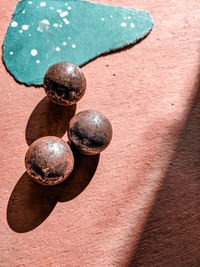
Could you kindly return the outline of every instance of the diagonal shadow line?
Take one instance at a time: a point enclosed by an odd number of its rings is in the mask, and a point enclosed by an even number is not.
[[[174,267],[186,267],[190,266],[195,267],[200,266],[200,177],[200,86],[199,88],[196,97],[183,127],[180,133],[176,147],[171,159],[162,184],[158,192],[152,209],[148,217],[142,233],[134,251],[131,259],[127,266],[138,267],[145,266],[151,266],[155,267],[159,266]]]

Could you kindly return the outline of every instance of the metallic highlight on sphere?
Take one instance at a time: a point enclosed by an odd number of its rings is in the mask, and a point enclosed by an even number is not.
[[[83,154],[88,155],[93,155],[98,154],[104,150],[110,143],[112,138],[112,128],[111,124],[104,114],[93,110],[87,110],[81,112],[74,116],[70,122],[68,133],[69,140],[76,148],[78,150]]]
[[[46,93],[50,100],[55,103],[61,105],[65,106],[69,106],[74,104],[80,100],[84,94],[86,89],[86,80],[84,75],[81,69],[77,66],[71,63],[65,62],[60,62],[62,63],[57,63],[50,67],[46,73],[44,79],[43,85]]]
[[[44,185],[54,185],[58,184],[62,182],[69,176],[73,169],[74,165],[74,158],[71,149],[67,143],[61,139],[57,137],[51,136],[50,136],[40,138],[32,143],[27,152],[25,158],[25,164],[28,174],[37,182]]]

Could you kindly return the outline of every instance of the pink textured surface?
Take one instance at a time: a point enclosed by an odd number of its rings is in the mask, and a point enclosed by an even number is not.
[[[155,23],[154,29],[148,37],[134,47],[99,58],[82,68],[87,79],[87,92],[77,106],[77,112],[86,109],[95,109],[104,113],[112,122],[114,134],[111,144],[98,158],[77,157],[77,169],[70,180],[61,187],[53,189],[46,189],[31,182],[25,173],[24,156],[29,144],[36,138],[47,134],[63,135],[67,127],[63,119],[69,120],[74,111],[67,112],[62,110],[53,112],[42,88],[26,87],[15,82],[1,62],[0,68],[1,112],[0,120],[1,130],[0,136],[1,144],[0,157],[1,161],[0,218],[0,266],[160,266],[200,266],[200,251],[200,222],[199,218],[200,210],[200,162],[199,158],[200,148],[200,106],[198,89],[199,81],[199,44],[200,2],[196,0],[186,1],[173,0],[169,1],[153,0],[96,0],[95,2],[133,7],[149,11],[153,16]],[[2,44],[12,13],[16,5],[16,0],[0,0],[0,28]],[[66,133],[63,138],[67,140]]]

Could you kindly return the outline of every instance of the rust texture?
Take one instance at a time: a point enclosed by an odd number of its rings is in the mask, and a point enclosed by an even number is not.
[[[91,110],[87,110],[81,112],[74,116],[70,122],[68,134],[69,139],[72,144],[82,153],[88,155],[93,155],[97,154],[101,152],[108,146],[111,141],[112,135],[112,128],[111,124],[104,114],[96,111]]]
[[[62,63],[57,63],[50,67],[45,75],[43,85],[46,93],[51,101],[57,104],[65,106],[69,106],[74,104],[80,100],[84,94],[86,89],[86,80],[84,75],[81,69],[77,66],[71,63],[65,62],[60,62]]]
[[[25,164],[28,174],[37,182],[44,185],[55,185],[62,182],[69,176],[73,169],[74,163],[74,158],[71,149],[68,144],[58,137],[48,136],[49,137],[44,137],[37,140],[30,146],[26,154],[25,159]]]

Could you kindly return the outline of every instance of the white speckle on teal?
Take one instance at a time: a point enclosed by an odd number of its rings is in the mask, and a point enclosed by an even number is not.
[[[19,30],[20,35],[23,31],[24,30]]]
[[[71,10],[73,8],[70,6],[68,6],[68,10]]]
[[[22,25],[22,29],[24,30],[28,30],[29,29],[29,25]]]
[[[57,12],[60,13],[63,11],[60,9],[58,9]]]
[[[39,64],[40,62],[40,60],[36,60],[36,63]]]
[[[124,22],[122,23],[121,24],[122,27],[126,27],[128,25]]]
[[[15,53],[12,51],[10,51],[10,55],[13,55]]]
[[[40,5],[41,7],[45,7],[46,6],[46,2],[41,2]]]
[[[32,4],[32,1],[28,1],[28,4]]]
[[[69,24],[70,23],[65,17],[63,20],[65,24]]]
[[[49,22],[47,19],[44,19],[38,22],[38,24],[37,31],[41,32],[46,31],[48,31],[50,23]]]
[[[81,65],[86,62],[102,53],[107,52],[119,47],[123,47],[128,44],[135,42],[150,31],[153,25],[151,21],[151,17],[148,13],[141,11],[137,14],[134,8],[126,8],[95,4],[91,4],[89,0],[22,0],[17,6],[10,23],[7,33],[5,37],[3,58],[8,69],[16,79],[29,84],[37,84],[42,83],[44,75],[46,71],[46,66],[51,65],[56,62],[61,62],[64,60],[71,62],[76,62],[77,65]],[[78,33],[86,37],[88,42],[82,42],[80,47],[78,40]],[[91,25],[87,21],[92,20],[96,22],[94,31],[90,29]],[[17,53],[16,47],[20,47],[24,53]],[[97,46],[97,36],[102,40],[101,44]],[[85,15],[85,20],[81,23],[79,18]],[[79,56],[77,53],[82,51],[86,51]],[[24,69],[24,59],[25,59],[27,65]],[[40,60],[40,64],[36,64],[36,60]],[[88,49],[88,43],[93,49]],[[29,25],[28,30],[25,25]],[[14,52],[13,56],[9,52]],[[36,54],[33,53],[35,48]],[[25,14],[21,13],[25,10]],[[30,1],[32,5],[28,4]]]
[[[46,19],[45,19],[40,22],[47,25],[50,25],[49,21]]]
[[[19,24],[15,21],[12,21],[11,23],[11,27],[17,27],[18,25]]]
[[[25,12],[25,9],[23,9],[22,14],[26,13]]]
[[[31,51],[31,55],[34,56],[35,56],[39,53],[38,52],[36,49],[32,49]]]
[[[60,13],[60,17],[64,17],[68,15],[69,14],[68,11],[63,11],[65,12]]]

